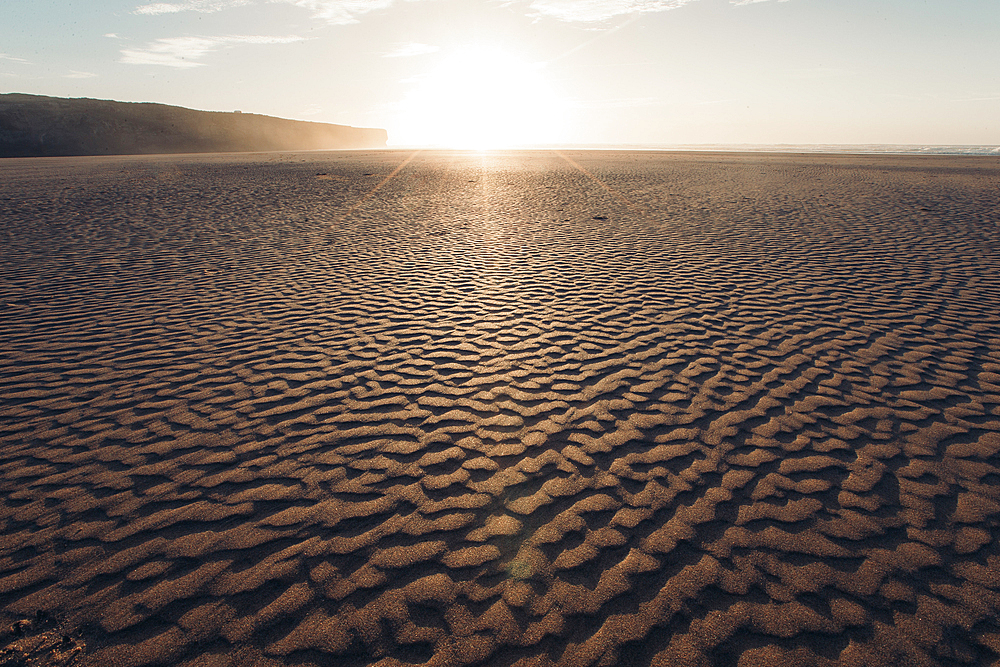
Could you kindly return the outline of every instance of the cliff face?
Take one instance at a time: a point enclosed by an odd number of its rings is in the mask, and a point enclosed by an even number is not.
[[[290,120],[247,113],[208,112],[152,103],[128,103],[89,99],[69,99],[20,94],[0,94],[0,157],[137,154],[203,152],[250,152],[254,151],[371,148],[384,147],[388,138],[385,130]]]

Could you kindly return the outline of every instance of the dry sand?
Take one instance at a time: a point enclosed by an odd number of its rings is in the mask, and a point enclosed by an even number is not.
[[[238,156],[7,160],[0,163],[0,605],[7,621],[0,660],[103,665],[782,665],[942,665],[995,663],[1000,646],[1000,159],[978,158],[547,152],[496,154],[361,152]]]

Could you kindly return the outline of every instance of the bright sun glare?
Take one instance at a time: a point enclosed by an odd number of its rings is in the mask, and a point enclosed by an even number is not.
[[[403,104],[402,143],[458,148],[484,149],[555,143],[560,141],[567,122],[567,107],[556,95],[544,76],[543,66],[529,63],[501,50],[484,47],[468,47],[453,52],[431,69],[413,80],[414,89]]]

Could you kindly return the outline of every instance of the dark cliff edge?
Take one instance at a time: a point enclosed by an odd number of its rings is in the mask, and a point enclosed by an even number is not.
[[[241,112],[210,112],[152,103],[131,103],[83,98],[70,99],[13,93],[0,95],[0,157],[144,154],[376,148],[385,147],[388,138],[385,130],[292,120]]]

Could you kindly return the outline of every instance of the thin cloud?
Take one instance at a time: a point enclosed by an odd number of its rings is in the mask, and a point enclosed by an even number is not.
[[[148,44],[143,48],[121,50],[122,57],[119,62],[138,65],[155,65],[179,68],[192,68],[205,65],[197,60],[212,52],[239,44],[284,44],[301,41],[306,38],[295,36],[264,36],[230,35],[228,36],[195,36],[158,39]]]
[[[274,3],[283,3],[313,11],[313,17],[335,25],[357,23],[359,16],[374,11],[389,8],[395,0],[265,0]],[[134,11],[135,14],[150,15],[160,15],[184,12],[213,13],[236,7],[252,4],[256,4],[255,0],[183,0],[179,2],[157,2],[138,6]]]
[[[604,21],[622,15],[665,11],[679,8],[695,0],[533,0],[528,7],[536,16],[549,17],[569,22],[595,22]]]
[[[229,8],[250,4],[250,0],[185,0],[184,2],[174,3],[153,3],[139,6],[134,10],[134,14],[153,15],[167,14],[191,11],[201,13],[213,13]]]
[[[441,51],[439,46],[413,42],[398,45],[395,49],[383,54],[383,57],[390,58],[396,58],[413,57]]]
[[[1000,93],[991,94],[987,93],[962,97],[956,97],[952,95],[945,95],[938,92],[928,93],[907,94],[899,93],[883,93],[884,96],[889,98],[914,102],[933,102],[956,103],[985,102],[1000,101]]]
[[[25,59],[13,56],[6,54],[0,53],[0,60],[4,60],[21,64],[26,64],[30,65],[32,63]]]
[[[955,102],[974,102],[995,101],[1000,100],[1000,95],[994,95],[990,96],[982,96],[974,97],[958,98],[949,100]]]
[[[684,6],[696,0],[532,0],[528,7],[536,17],[547,17],[569,22],[582,22],[591,23],[605,21],[621,15],[635,15],[673,10]],[[730,0],[733,5],[745,5],[771,1],[769,0]],[[789,0],[775,0],[779,2],[786,2]]]
[[[185,12],[214,13],[227,9],[262,2],[287,4],[311,11],[314,18],[336,25],[357,23],[362,15],[390,8],[397,0],[181,0],[173,2],[157,2],[140,5],[134,10],[134,14],[157,15]],[[568,22],[598,23],[618,16],[667,11],[685,6],[696,0],[527,0],[530,14],[537,18],[553,18]],[[739,6],[767,2],[773,0],[730,0],[732,4]],[[789,0],[775,0],[780,3]]]
[[[549,60],[546,64],[547,65],[562,59],[576,52],[588,47],[597,41],[615,33],[634,22],[640,16],[636,14],[615,27],[608,29],[601,28],[597,35],[590,39]]]
[[[97,74],[89,72],[78,71],[74,70],[70,70],[70,73],[63,75],[63,78],[82,79],[94,78],[98,76]]]
[[[283,2],[312,11],[314,18],[323,20],[330,24],[341,25],[359,22],[358,16],[371,12],[388,8],[393,4],[393,0],[271,0],[278,2]]]

